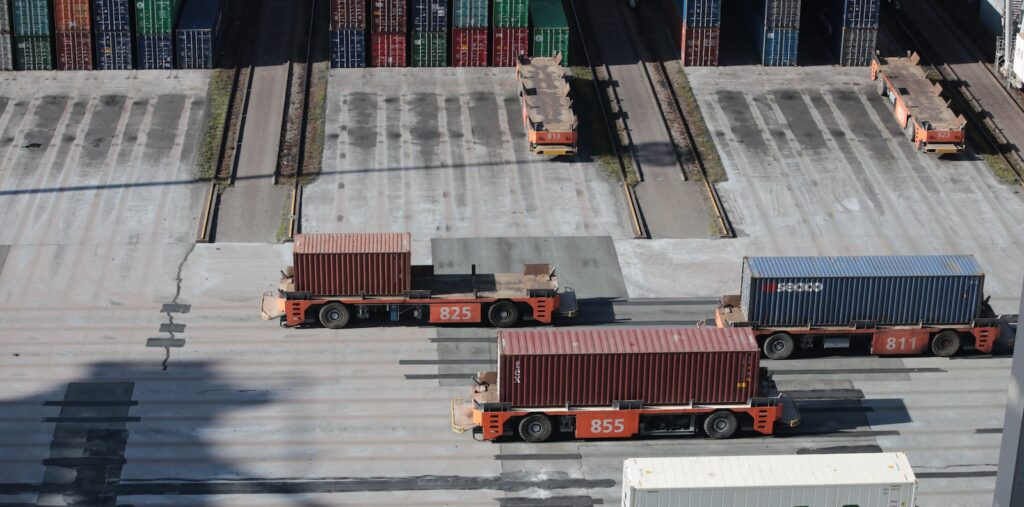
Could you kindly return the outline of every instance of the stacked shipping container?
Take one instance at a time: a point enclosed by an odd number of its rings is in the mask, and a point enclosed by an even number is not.
[[[568,65],[569,55],[569,26],[561,0],[531,0],[529,7],[529,12],[532,40],[531,56],[553,57],[557,54],[562,54],[562,65]]]
[[[448,22],[447,9],[447,0],[412,0],[412,45],[411,64],[415,67],[442,67],[447,66],[447,26]]]
[[[679,42],[680,56],[683,64],[687,66],[718,66],[719,56],[721,21],[721,0],[663,0],[667,18],[674,35]]]
[[[10,4],[3,0],[0,4],[0,71],[7,70],[13,70],[14,66],[14,59],[13,48],[11,40],[10,9]]]
[[[747,17],[753,33],[759,57],[764,66],[797,66],[797,61],[800,20],[801,0],[754,0],[750,13]]]
[[[492,65],[508,67],[514,66],[518,56],[529,54],[529,0],[493,0],[492,28]]]
[[[367,23],[366,14],[366,4],[364,0],[331,0],[330,51],[331,67],[336,68],[355,68],[366,67],[367,62],[366,47],[366,27]]]
[[[139,69],[170,69],[174,68],[173,33],[173,28],[182,4],[182,0],[138,0],[136,4],[136,26],[138,65]]]
[[[89,0],[54,0],[53,4],[54,12],[54,27],[56,47],[56,67],[60,70],[93,70],[92,53],[91,26],[89,7]]]
[[[372,43],[371,54],[371,66],[378,67],[403,67],[407,65],[408,26],[407,9],[407,4],[405,0],[372,0],[371,7],[371,39]]]
[[[213,62],[219,29],[221,9],[221,0],[186,0],[176,30],[176,45],[177,67],[183,69],[213,69]]]
[[[488,38],[489,4],[488,0],[452,0],[452,66],[459,67],[486,67],[488,63]]]
[[[133,68],[133,53],[130,8],[131,0],[92,0],[92,16],[96,58],[95,65],[96,70],[129,70]]]
[[[19,70],[53,70],[53,61],[51,47],[51,34],[49,0],[12,0],[12,13],[15,55],[15,68]]]
[[[880,0],[834,0],[831,20],[834,42],[838,57],[838,64],[846,66],[868,66],[875,49],[879,20]]]

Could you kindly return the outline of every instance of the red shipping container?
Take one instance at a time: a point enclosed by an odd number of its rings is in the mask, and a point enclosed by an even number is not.
[[[371,28],[373,32],[386,33],[403,33],[407,31],[407,4],[406,0],[372,0],[372,15]]]
[[[758,395],[760,350],[750,328],[627,328],[503,330],[498,333],[498,400],[516,407],[610,406],[615,401],[639,400],[648,405],[699,403],[744,403]]]
[[[378,234],[300,234],[295,237],[293,249],[293,262],[295,290],[321,296],[366,295],[400,295],[411,288],[411,236],[407,233],[382,233]]]
[[[525,55],[529,53],[529,28],[495,28],[493,35],[492,66],[499,67],[510,67],[515,66],[518,55]]]
[[[73,32],[59,32],[55,34],[57,62],[56,69],[61,70],[93,70],[92,40],[90,32],[75,31]]]
[[[452,67],[488,67],[488,28],[454,28],[452,35]]]
[[[54,20],[55,24],[54,31],[58,33],[63,32],[82,31],[87,32],[91,31],[89,4],[91,0],[54,0],[53,4],[54,12]]]
[[[371,67],[403,67],[407,66],[407,35],[403,33],[372,33],[372,44]]]
[[[366,2],[363,0],[331,0],[331,30],[336,31],[344,29],[365,29],[366,25]]]
[[[683,66],[717,66],[719,58],[720,34],[720,27],[688,27],[684,25],[682,29],[682,50],[681,48]]]

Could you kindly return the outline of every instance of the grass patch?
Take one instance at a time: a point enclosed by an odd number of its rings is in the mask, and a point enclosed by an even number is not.
[[[599,166],[611,177],[619,181],[625,181],[631,188],[640,181],[631,157],[626,156],[621,157],[625,170],[625,179],[615,149],[624,150],[622,143],[613,144],[616,140],[611,139],[604,121],[604,117],[600,112],[604,106],[604,102],[600,100],[595,89],[593,76],[589,68],[585,66],[572,66],[569,71],[573,77],[573,94],[577,113],[580,117],[580,124],[589,135],[586,140],[591,148],[591,155]],[[611,115],[610,111],[605,110],[605,113]]]
[[[307,114],[306,134],[303,158],[302,176],[301,180],[303,184],[312,183],[322,170],[323,154],[325,142],[326,118],[326,110],[328,86],[329,62],[318,62],[313,65],[310,86],[309,108]]]
[[[291,211],[291,199],[286,200],[286,204],[282,212],[280,222],[276,234],[277,243],[283,242],[288,239]]]
[[[209,83],[207,96],[209,107],[208,116],[203,135],[201,139],[197,164],[198,169],[197,180],[210,180],[215,177],[217,169],[219,151],[223,140],[226,124],[230,98],[234,77],[234,69],[213,69]]]
[[[706,175],[709,181],[713,183],[719,183],[729,180],[725,171],[711,136],[685,72],[681,65],[677,66],[677,62],[666,62],[666,69],[683,111],[685,119],[688,123],[703,164]]]

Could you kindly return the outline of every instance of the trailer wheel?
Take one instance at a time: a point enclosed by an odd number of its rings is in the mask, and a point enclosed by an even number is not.
[[[908,116],[905,128],[906,135],[911,142],[915,142],[915,131],[914,122],[911,117]]]
[[[888,95],[887,91],[887,87],[884,80],[877,76],[878,84],[877,88],[879,96],[885,97]]]
[[[553,432],[553,425],[550,419],[546,416],[542,414],[533,414],[522,419],[518,426],[519,434],[524,441],[531,443],[537,443],[546,441],[550,437]]]
[[[950,357],[954,355],[960,350],[961,344],[961,338],[958,332],[948,330],[938,333],[932,340],[931,348],[934,355],[940,357]]]
[[[763,350],[767,358],[775,360],[783,360],[789,358],[792,354],[795,348],[794,340],[788,333],[777,333],[769,336],[765,341],[763,345]]]
[[[716,439],[727,439],[734,435],[738,428],[738,422],[736,417],[731,411],[721,410],[713,413],[705,419],[703,426],[705,433],[709,436]]]
[[[322,326],[326,328],[335,329],[340,329],[345,327],[349,322],[351,315],[350,310],[344,305],[340,303],[331,303],[322,307],[319,313],[319,319]]]
[[[488,310],[488,318],[491,324],[496,327],[503,328],[511,327],[519,320],[520,314],[519,310],[513,302],[509,301],[498,301],[490,306]]]

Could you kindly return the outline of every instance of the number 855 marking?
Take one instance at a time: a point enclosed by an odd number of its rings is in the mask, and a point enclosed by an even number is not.
[[[624,419],[619,418],[617,419],[595,419],[591,421],[590,432],[595,434],[602,433],[620,433],[624,431]]]

